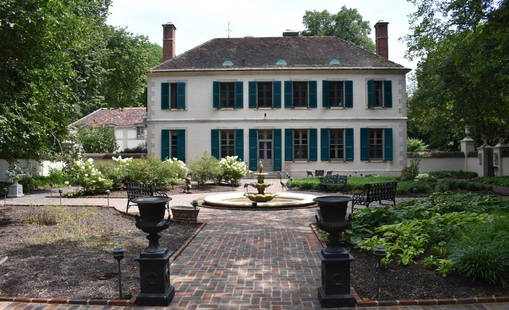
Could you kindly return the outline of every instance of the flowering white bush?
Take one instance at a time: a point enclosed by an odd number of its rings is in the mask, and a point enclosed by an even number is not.
[[[93,159],[91,158],[85,161],[83,160],[78,160],[74,161],[72,166],[70,170],[70,176],[72,180],[73,184],[79,185],[83,187],[85,191],[90,192],[102,192],[108,189],[112,186],[112,181],[104,177],[100,171],[95,168]]]
[[[171,159],[169,159],[163,162],[164,170],[168,173],[167,178],[169,179],[169,183],[172,185],[178,184],[180,181],[187,177],[189,170],[184,162],[175,158]]]
[[[248,172],[248,168],[245,162],[238,160],[238,156],[228,156],[221,159],[219,163],[222,173],[223,179],[233,185],[238,185],[241,178],[245,176]]]

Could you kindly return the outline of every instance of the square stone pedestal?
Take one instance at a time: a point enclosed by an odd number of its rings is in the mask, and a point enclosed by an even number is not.
[[[149,252],[144,249],[137,260],[140,264],[140,273],[141,291],[136,300],[136,305],[149,306],[168,306],[174,297],[175,291],[174,287],[170,285],[170,280],[169,259],[172,253],[166,248],[160,247],[158,252]]]
[[[23,191],[23,186],[20,184],[16,183],[11,185],[8,187],[8,192],[7,197],[10,198],[16,198],[24,196]]]
[[[331,249],[321,250],[319,255],[321,262],[322,286],[318,290],[318,298],[321,306],[325,308],[338,307],[351,307],[355,306],[355,300],[350,292],[350,262],[355,258],[343,248],[342,251],[327,251]]]

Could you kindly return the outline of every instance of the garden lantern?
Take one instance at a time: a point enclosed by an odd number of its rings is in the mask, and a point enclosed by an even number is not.
[[[4,207],[6,206],[6,202],[8,194],[8,187],[7,187],[3,189],[4,193]]]
[[[110,205],[109,200],[111,192],[109,189],[107,191],[106,189],[107,199],[107,205],[109,208]]]
[[[62,206],[62,193],[63,193],[62,189],[60,189],[58,190],[59,196],[60,206]]]
[[[137,260],[140,264],[140,283],[141,289],[136,301],[137,305],[150,306],[168,306],[173,298],[175,293],[174,287],[170,285],[169,259],[172,253],[168,248],[159,246],[159,232],[169,227],[170,223],[169,219],[164,219],[167,204],[172,198],[155,196],[135,199],[132,201],[138,205],[139,212],[139,216],[136,216],[136,227],[149,234],[147,238],[149,241],[149,246],[142,250]]]
[[[124,257],[125,250],[123,247],[119,246],[113,248],[112,253],[115,260],[117,260],[118,264],[118,280],[119,294],[119,298],[122,299],[122,292],[121,273],[121,267],[120,262]]]
[[[381,286],[380,285],[381,261],[386,255],[386,250],[383,246],[379,245],[378,245],[374,248],[373,253],[377,258],[377,284],[377,293],[376,298],[379,299],[380,297]]]
[[[326,249],[322,249],[319,255],[321,262],[322,286],[318,290],[318,298],[322,307],[350,307],[355,305],[355,300],[350,292],[350,262],[355,258],[344,248],[339,235],[351,226],[351,222],[346,219],[348,204],[352,198],[345,196],[322,196],[314,199],[318,204],[319,208],[318,217],[318,227],[323,230],[329,233],[329,242]]]
[[[198,201],[197,200],[193,200],[191,203],[192,207],[193,205],[194,210],[197,210],[198,205]]]

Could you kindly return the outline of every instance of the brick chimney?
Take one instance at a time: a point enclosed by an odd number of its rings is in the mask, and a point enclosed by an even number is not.
[[[374,26],[375,30],[376,46],[376,53],[386,59],[388,59],[388,32],[387,28],[388,22],[378,21]]]
[[[167,60],[175,57],[175,34],[176,28],[173,23],[169,22],[167,23],[162,25],[163,27],[163,62]]]

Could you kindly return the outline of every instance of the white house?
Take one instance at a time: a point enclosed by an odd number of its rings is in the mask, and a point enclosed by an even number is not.
[[[121,152],[126,149],[130,149],[138,147],[144,147],[146,143],[145,139],[146,135],[145,128],[144,119],[146,115],[146,109],[143,107],[123,107],[125,108],[115,109],[101,108],[87,115],[70,125],[71,127],[82,126],[90,126],[94,127],[103,126],[110,126],[113,130],[118,147],[117,151]]]
[[[151,70],[148,81],[147,148],[149,153],[161,158],[174,157],[188,161],[200,157],[205,150],[218,158],[235,154],[248,163],[251,170],[255,170],[257,162],[261,160],[268,171],[285,171],[293,175],[303,175],[308,170],[328,170],[348,174],[369,174],[399,175],[406,164],[406,147],[407,131],[405,74],[411,70],[388,60],[387,23],[379,22],[375,25],[377,42],[377,54],[371,53],[337,37],[318,36],[310,37],[300,36],[295,32],[285,32],[282,37],[254,37],[213,39],[175,57],[175,27],[172,23],[163,25],[164,38],[163,45],[164,62]]]

